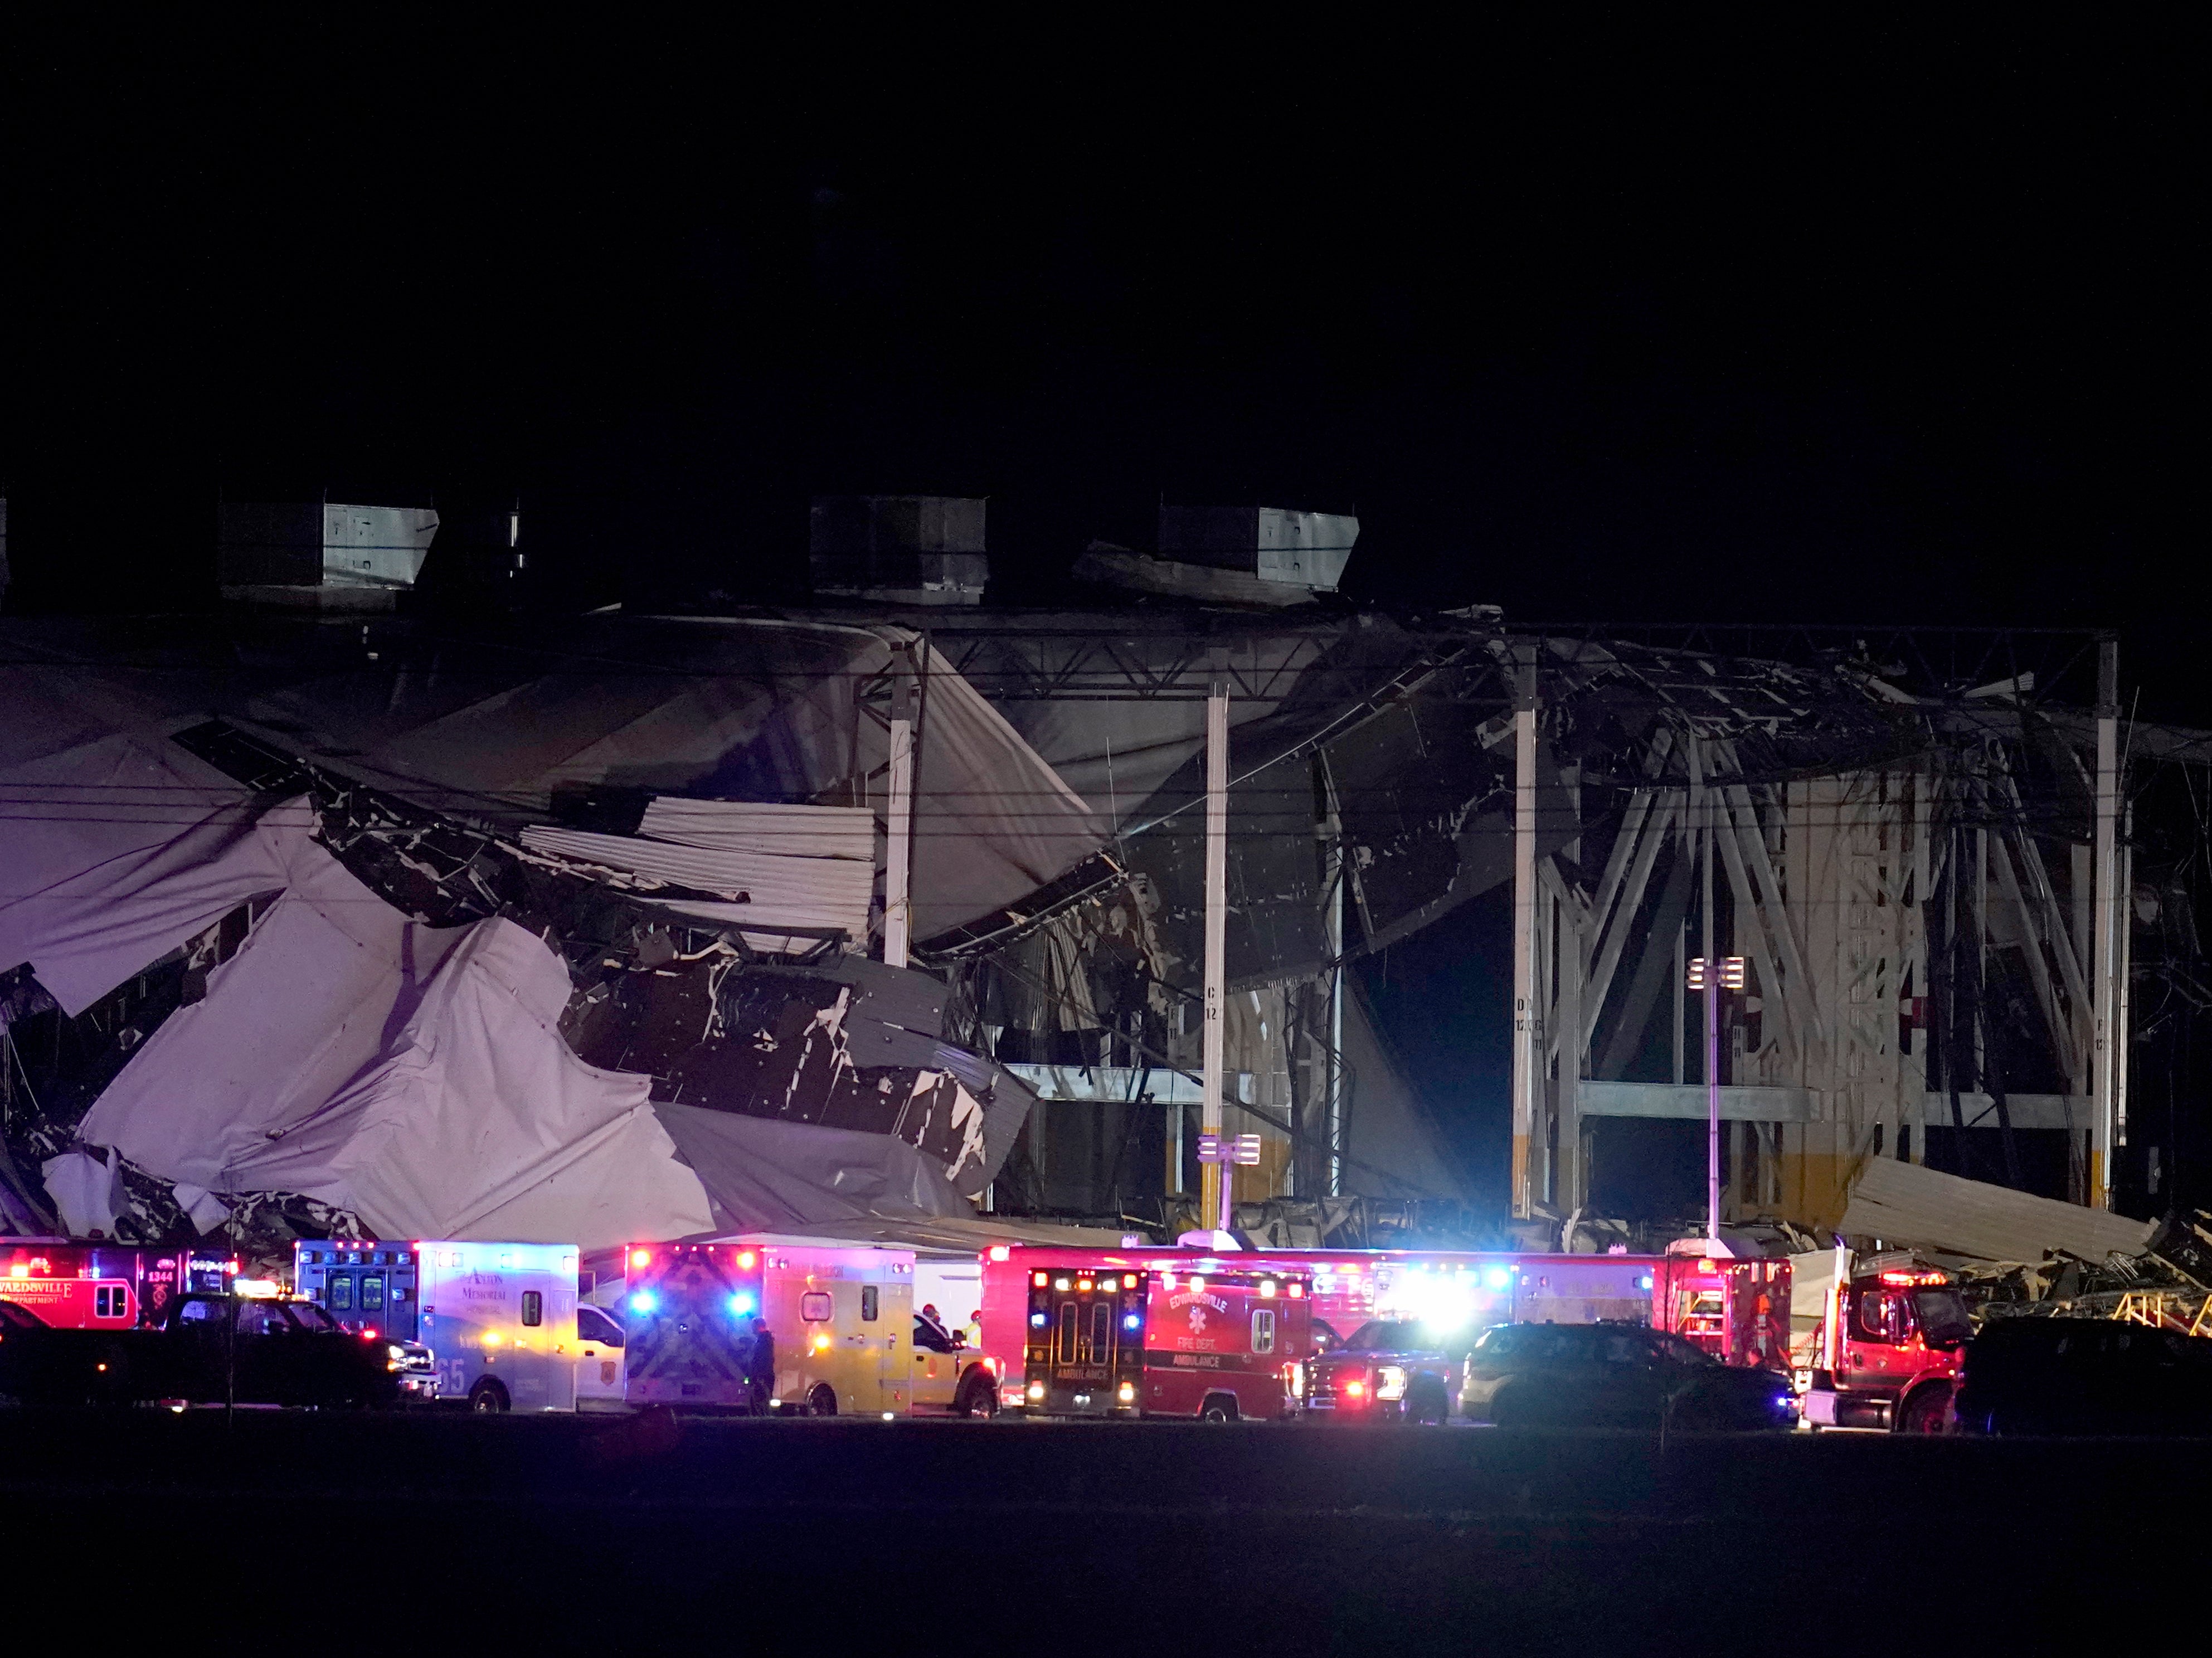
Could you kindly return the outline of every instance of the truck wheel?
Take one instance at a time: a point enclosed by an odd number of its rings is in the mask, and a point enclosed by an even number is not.
[[[1437,1386],[1425,1386],[1409,1391],[1405,1406],[1406,1418],[1416,1424],[1443,1424],[1449,1415],[1449,1400],[1443,1388]]]
[[[510,1408],[509,1398],[502,1384],[490,1378],[478,1380],[468,1396],[468,1406],[472,1412],[483,1413],[506,1413]]]
[[[1934,1435],[1947,1432],[1946,1409],[1951,1396],[1948,1386],[1934,1385],[1921,1389],[1905,1401],[1896,1422],[1895,1431],[1903,1434]]]
[[[808,1403],[810,1414],[818,1417],[835,1417],[837,1413],[837,1403],[836,1393],[827,1383],[818,1385],[809,1394]]]
[[[1200,1414],[1200,1420],[1210,1423],[1233,1423],[1239,1419],[1236,1399],[1230,1394],[1217,1394],[1208,1395],[1204,1401]]]
[[[996,1414],[997,1407],[997,1389],[994,1377],[985,1372],[978,1372],[969,1376],[962,1385],[956,1405],[956,1414],[970,1418],[988,1418]]]
[[[1494,1396],[1490,1407],[1489,1420],[1497,1428],[1520,1428],[1527,1425],[1529,1418],[1521,1392],[1516,1388],[1504,1388]]]

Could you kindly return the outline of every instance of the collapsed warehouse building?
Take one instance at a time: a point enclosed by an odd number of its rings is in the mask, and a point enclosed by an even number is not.
[[[1468,1184],[1346,970],[1487,892],[1515,892],[1514,1214],[1573,1248],[1608,1121],[1705,1116],[1707,1081],[1680,986],[1709,914],[1718,951],[1748,961],[1718,1056],[1731,1217],[1836,1227],[1874,1159],[2106,1203],[2126,1126],[2131,877],[2109,656],[2088,634],[1649,635],[1510,629],[1494,611],[1399,617],[1346,606],[1175,598],[1050,612],[992,610],[963,590],[957,611],[860,599],[837,609],[474,623],[408,614],[2,623],[0,765],[9,877],[0,911],[7,1222],[18,1230],[556,1235],[589,1244],[747,1226],[955,1222],[978,1211],[1096,1218],[1170,1234],[1197,1220],[1208,706],[1228,701],[1224,1121],[1261,1145],[1232,1185],[1237,1225],[1283,1245],[1469,1236]],[[2204,757],[2192,734],[2136,729],[2135,771]],[[1238,581],[1329,586],[1262,545]],[[2194,984],[2194,930],[2166,926],[2163,969]]]

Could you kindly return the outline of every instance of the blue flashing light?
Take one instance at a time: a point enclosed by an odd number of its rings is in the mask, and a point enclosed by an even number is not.
[[[1133,1331],[1139,1328],[1142,1320],[1138,1314],[1131,1313],[1125,1315],[1122,1321],[1123,1327],[1127,1330]]]
[[[651,1314],[656,1309],[658,1303],[658,1295],[649,1291],[641,1291],[631,1296],[629,1300],[629,1311],[641,1314]]]
[[[732,1313],[741,1317],[752,1312],[756,1304],[754,1297],[750,1294],[742,1292],[731,1296],[729,1303]]]
[[[1488,1287],[1493,1290],[1502,1290],[1508,1286],[1510,1275],[1508,1269],[1501,1266],[1494,1266],[1489,1269],[1486,1276]]]
[[[1638,1288],[1648,1291],[1653,1288],[1653,1278],[1647,1273],[1638,1279]]]
[[[1030,1316],[1030,1324],[1034,1327],[1042,1327],[1048,1322],[1048,1316],[1044,1312],[1034,1312]]]

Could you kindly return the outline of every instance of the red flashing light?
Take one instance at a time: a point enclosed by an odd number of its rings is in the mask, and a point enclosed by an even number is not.
[[[757,1265],[757,1258],[754,1252],[748,1250],[740,1253],[738,1258],[738,1265],[741,1270],[750,1270]]]
[[[365,1327],[361,1333],[362,1338],[365,1340],[374,1340],[377,1339],[379,1332],[373,1327]]]
[[[995,1262],[1005,1262],[1010,1260],[1011,1254],[1010,1246],[1003,1244],[991,1246],[989,1252],[989,1259]]]
[[[1046,1286],[1048,1281],[1048,1275],[1043,1272],[1036,1272],[1032,1277],[1033,1286],[1041,1288]]]
[[[651,1265],[653,1257],[650,1250],[640,1248],[632,1251],[629,1259],[630,1266],[641,1268]]]
[[[1939,1271],[1917,1271],[1900,1269],[1884,1270],[1879,1276],[1881,1283],[1893,1285],[1941,1285],[1948,1283],[1947,1275]]]

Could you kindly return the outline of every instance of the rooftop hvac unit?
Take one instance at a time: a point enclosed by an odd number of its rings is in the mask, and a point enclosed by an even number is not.
[[[817,496],[811,503],[810,560],[813,588],[821,594],[865,598],[880,602],[929,604],[975,604],[981,601],[989,575],[985,537],[987,502],[984,499],[911,495]]]
[[[270,602],[369,609],[389,607],[393,594],[414,587],[441,522],[435,509],[330,502],[224,502],[220,508],[218,570],[224,597]]]

